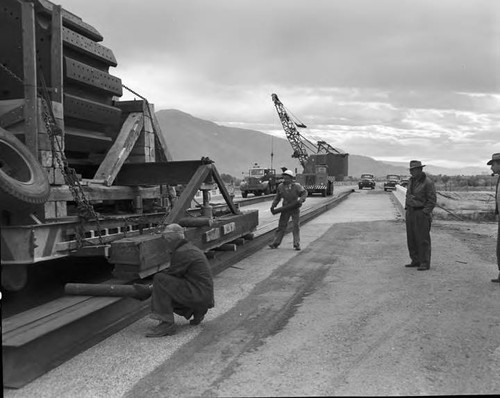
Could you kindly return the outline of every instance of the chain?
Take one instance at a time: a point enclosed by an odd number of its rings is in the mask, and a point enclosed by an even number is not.
[[[82,186],[74,168],[70,167],[60,142],[55,135],[60,135],[61,129],[57,124],[51,107],[44,80],[43,74],[40,74],[42,85],[42,93],[41,97],[44,110],[43,109],[42,115],[45,125],[51,146],[53,166],[55,158],[58,167],[61,172],[77,206],[77,210],[80,222],[76,235],[77,239],[77,244],[79,248],[86,244],[90,243],[83,240],[82,235],[84,231],[84,220],[94,219],[97,227],[97,234],[99,238],[99,244],[103,244],[101,229],[99,218],[92,205],[86,196]]]
[[[12,71],[5,65],[2,63],[0,63],[0,68],[6,72],[6,73],[12,77],[22,85],[24,86],[24,81]]]
[[[22,85],[28,87],[28,86],[33,87],[33,85],[29,85],[25,84],[25,83],[21,77],[20,77],[14,72],[5,65],[6,64],[0,63],[0,69],[7,73],[11,77]],[[50,87],[45,87],[45,90],[49,91],[54,91],[54,88]]]

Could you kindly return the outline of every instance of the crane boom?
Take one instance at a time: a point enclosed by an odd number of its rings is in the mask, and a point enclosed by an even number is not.
[[[301,138],[300,134],[297,130],[295,122],[289,117],[282,103],[276,94],[272,94],[272,99],[276,108],[279,117],[283,128],[285,132],[286,136],[292,147],[293,151],[292,157],[297,158],[303,167],[305,167],[307,159],[309,155],[306,147]]]
[[[318,141],[317,144],[318,149],[317,152],[319,154],[323,153],[326,154],[330,153],[345,154],[345,152],[339,149],[333,148],[331,145],[324,141]]]

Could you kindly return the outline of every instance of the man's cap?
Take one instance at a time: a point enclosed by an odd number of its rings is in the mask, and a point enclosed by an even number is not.
[[[180,233],[184,234],[184,228],[178,224],[174,223],[167,225],[163,231],[163,233],[173,232],[175,233],[182,234]]]
[[[281,174],[283,175],[287,175],[293,178],[294,178],[294,173],[290,170],[286,170]]]
[[[498,161],[496,160],[500,161],[500,153],[494,153],[491,160],[487,162],[487,165],[491,165],[493,162],[494,161]]]
[[[425,165],[422,165],[421,161],[415,160],[411,160],[410,163],[409,168],[410,170],[414,168],[418,168],[425,167]]]

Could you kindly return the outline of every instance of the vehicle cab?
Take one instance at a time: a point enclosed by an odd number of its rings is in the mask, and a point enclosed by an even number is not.
[[[250,192],[256,196],[266,195],[276,193],[278,182],[275,169],[266,168],[260,167],[256,162],[248,173],[248,174],[240,184],[241,197],[246,198]]]
[[[360,189],[366,188],[375,189],[375,182],[374,175],[370,173],[364,173],[362,174],[361,175],[360,180],[358,183],[359,190]]]
[[[392,190],[396,190],[396,185],[399,184],[400,180],[400,176],[399,175],[389,174],[388,176],[387,174],[386,180],[384,183],[384,191]]]

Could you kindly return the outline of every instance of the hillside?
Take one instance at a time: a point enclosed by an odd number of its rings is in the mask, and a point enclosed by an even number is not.
[[[258,131],[222,126],[215,123],[197,118],[178,110],[161,110],[156,113],[162,131],[165,136],[174,160],[194,160],[206,156],[214,160],[219,173],[229,174],[235,177],[241,177],[255,162],[265,167],[273,167],[277,169],[284,167],[295,169],[300,172],[302,168],[297,160],[291,157],[292,149],[284,134],[283,138],[275,137]],[[365,172],[371,173],[378,177],[383,177],[388,174],[409,174],[407,165],[399,163],[383,163],[367,156],[349,154],[349,175],[356,177]],[[446,169],[430,165],[426,168],[430,173],[451,175],[466,174],[460,170]],[[271,166],[271,151],[274,155]],[[469,174],[480,174],[482,169],[478,169],[477,173]],[[482,172],[488,172],[486,167]]]

